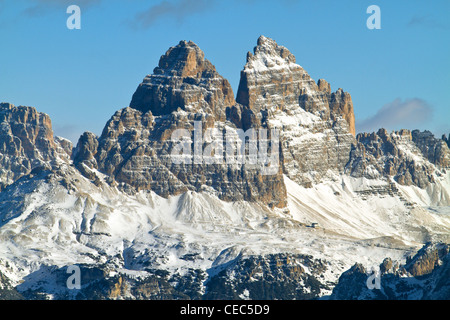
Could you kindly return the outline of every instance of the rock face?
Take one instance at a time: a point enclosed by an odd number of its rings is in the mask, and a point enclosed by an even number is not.
[[[39,167],[49,169],[56,165],[60,161],[64,161],[68,162],[70,158],[70,141],[63,139],[54,139],[51,123],[49,116],[43,113],[38,112],[32,107],[17,106],[7,103],[0,103],[0,190],[4,187],[12,183],[24,175],[28,174],[34,169]]]
[[[224,200],[238,200],[261,201],[271,207],[284,207],[286,203],[286,191],[282,174],[282,166],[277,163],[273,172],[266,174],[258,163],[228,161],[227,137],[237,137],[243,130],[235,124],[227,121],[234,102],[233,93],[229,83],[218,74],[212,64],[204,58],[203,52],[192,42],[181,41],[177,46],[171,48],[162,56],[158,67],[154,69],[154,74],[146,77],[135,93],[129,107],[116,112],[106,125],[98,140],[86,133],[81,137],[74,154],[74,162],[78,167],[83,163],[108,175],[126,188],[130,186],[136,190],[152,190],[165,197],[189,191],[211,191]],[[176,149],[182,143],[174,140],[173,135],[177,132],[181,132],[188,143],[188,162],[177,163],[173,156]],[[278,144],[274,144],[272,153],[278,157]],[[237,158],[237,153],[233,151],[232,157]],[[266,135],[270,142],[272,137]],[[258,152],[262,150],[259,144]]]
[[[442,168],[446,168],[450,167],[450,153],[448,145],[445,141],[435,138],[433,134],[429,131],[420,132],[419,130],[414,130],[411,132],[412,140],[421,151],[425,158],[432,163]]]
[[[448,137],[445,135],[442,136],[442,140],[446,143],[449,148],[450,148],[450,135],[449,133]]]
[[[295,57],[284,47],[279,45],[271,39],[261,36],[258,41],[253,53],[247,53],[247,62],[242,72],[236,101],[243,105],[242,120],[246,115],[247,121],[256,125],[260,123],[267,123],[269,127],[279,129],[282,143],[281,155],[283,160],[284,172],[291,179],[304,186],[309,186],[322,180],[329,170],[342,174],[348,161],[352,144],[356,143],[354,137],[354,114],[350,95],[340,89],[332,94],[328,81],[321,79],[316,83],[302,67],[295,63]]]
[[[450,151],[443,141],[435,139],[430,132],[424,132],[404,130],[396,131],[389,133],[385,129],[381,129],[376,133],[362,133],[357,135],[357,139],[358,143],[351,152],[351,159],[347,165],[347,172],[354,177],[365,177],[371,179],[383,177],[393,178],[394,180],[403,185],[414,185],[424,188],[435,181],[435,173],[437,169],[443,169],[448,168],[449,164]]]
[[[148,75],[138,87],[131,100],[130,107],[144,112],[151,111],[154,116],[166,115],[179,109],[194,113],[201,111],[214,116],[216,120],[225,120],[225,108],[234,104],[234,97],[232,89],[228,81],[218,74],[214,66],[205,58],[204,54],[196,44],[191,41],[181,41],[178,45],[169,49],[161,58],[158,66],[154,70],[152,75]]]
[[[377,274],[372,270],[367,270],[360,264],[356,264],[350,269],[342,274],[337,285],[334,289],[330,299],[341,300],[382,299],[397,300],[434,300],[449,299],[450,295],[450,278],[448,277],[450,270],[450,264],[449,245],[442,243],[427,243],[419,252],[404,265],[395,264],[387,257],[380,266]],[[379,288],[375,287],[374,275],[378,277]],[[369,288],[367,281],[374,286]]]
[[[319,78],[317,84],[301,66],[296,63],[295,56],[286,48],[277,44],[274,40],[261,36],[258,40],[253,53],[248,52],[246,64],[242,72],[236,102],[249,107],[254,113],[272,111],[276,110],[287,111],[298,106],[309,112],[318,115],[324,120],[331,120],[336,121],[340,116],[346,120],[350,133],[355,134],[355,120],[351,96],[340,88],[332,94],[329,82]]]
[[[329,97],[330,114],[333,121],[337,121],[338,117],[341,116],[345,119],[349,127],[349,131],[355,136],[355,117],[353,108],[353,104],[349,93],[343,91],[340,87],[336,92],[332,93]]]
[[[163,270],[148,270],[147,276],[138,278],[123,274],[111,274],[106,266],[98,266],[80,265],[80,272],[83,276],[81,290],[71,290],[66,287],[67,275],[67,267],[58,268],[54,266],[45,267],[35,273],[42,278],[38,285],[30,288],[25,284],[17,286],[18,292],[12,287],[4,299],[14,299],[18,297],[28,299],[43,299],[51,293],[55,299],[100,300],[134,299],[143,300],[173,300],[178,299],[191,300],[218,300],[227,299],[238,300],[247,299],[270,300],[314,299],[320,296],[321,291],[331,289],[316,278],[321,277],[327,268],[323,261],[314,259],[310,256],[287,254],[272,254],[261,256],[238,257],[223,270],[208,279],[208,274],[200,269],[192,269],[182,275],[178,274],[171,275]],[[206,281],[206,292],[204,287]]]
[[[313,299],[319,297],[322,290],[329,290],[326,284],[316,279],[321,277],[325,272],[327,268],[324,262],[318,259],[314,259],[310,256],[289,254],[273,254],[264,256],[253,256],[243,259],[239,257],[230,263],[227,268],[221,271],[216,275],[208,280],[207,285],[207,292],[204,298],[207,299],[220,300],[224,299],[235,300],[243,299],[262,300],[298,300]],[[307,267],[308,272],[304,271]]]

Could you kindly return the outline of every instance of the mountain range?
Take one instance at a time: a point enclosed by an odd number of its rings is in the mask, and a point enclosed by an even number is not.
[[[0,103],[0,299],[449,299],[450,185],[450,137],[436,138],[430,131],[405,130],[389,132],[381,127],[377,132],[356,134],[354,108],[350,94],[341,88],[332,92],[330,83],[323,79],[313,80],[289,50],[268,37],[260,36],[252,52],[248,52],[236,96],[228,83],[193,41],[181,41],[161,56],[158,66],[137,87],[128,106],[115,112],[105,125],[100,137],[91,132],[84,132],[74,146],[70,140],[54,136],[49,116],[31,107]],[[80,268],[80,288],[74,289],[67,285],[69,267],[74,265]],[[379,287],[371,288],[367,280],[376,275]]]

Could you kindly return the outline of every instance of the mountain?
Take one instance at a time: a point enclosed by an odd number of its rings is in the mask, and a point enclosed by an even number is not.
[[[449,285],[446,281],[450,222],[450,152],[447,140],[435,138],[429,131],[407,130],[356,134],[354,110],[350,94],[341,89],[334,91],[325,79],[314,81],[299,64],[290,50],[261,35],[243,68],[236,98],[228,81],[222,77],[193,41],[182,41],[167,50],[152,73],[139,84],[128,106],[115,112],[107,122],[100,136],[85,131],[74,146],[64,138],[54,137],[49,117],[31,108],[1,103],[0,176],[0,297],[34,299],[352,299],[360,298],[425,299],[448,298]],[[385,271],[380,277],[383,289],[370,289],[366,284],[373,266]],[[73,289],[68,283],[73,265],[79,268],[80,288]]]
[[[195,191],[211,189],[223,200],[238,200],[259,201],[273,207],[284,207],[286,203],[286,193],[281,168],[274,168],[276,174],[264,175],[256,163],[234,161],[235,165],[224,165],[225,150],[229,156],[229,150],[223,147],[228,135],[235,140],[241,128],[226,120],[227,110],[235,104],[232,89],[228,82],[217,73],[213,65],[204,58],[204,53],[192,42],[181,41],[178,45],[169,49],[161,58],[152,75],[146,76],[134,94],[129,107],[117,111],[106,125],[101,136],[97,139],[87,133],[80,139],[74,152],[75,164],[79,167],[83,165],[103,172],[125,187],[137,190],[151,190],[164,197],[180,194],[190,190]],[[190,141],[188,163],[175,163],[173,155],[178,145],[172,138],[180,130]],[[213,138],[220,142],[209,143]]]
[[[447,300],[450,295],[450,285],[449,281],[450,263],[449,247],[448,244],[438,243],[428,243],[413,256],[409,258],[404,265],[400,265],[387,258],[381,263],[378,270],[379,284],[378,288],[369,289],[364,282],[367,278],[367,272],[363,266],[359,264],[355,264],[352,268],[342,274],[337,285],[333,289],[332,299],[341,300],[369,299],[394,300],[405,300],[409,299],[420,300]],[[372,281],[374,286],[375,281],[370,278],[369,282]]]
[[[68,162],[71,156],[72,148],[70,141],[59,137],[54,137],[49,116],[43,113],[37,112],[33,107],[17,107],[8,103],[0,103],[0,164],[1,168],[0,175],[0,190],[18,179],[33,170],[38,170],[45,168],[57,167],[60,162]]]

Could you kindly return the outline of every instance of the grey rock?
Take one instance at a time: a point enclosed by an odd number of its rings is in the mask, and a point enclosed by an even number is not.
[[[54,140],[50,117],[43,113],[37,112],[33,107],[17,106],[7,103],[0,103],[0,189],[16,181],[21,177],[28,174],[34,169],[39,167],[49,169],[58,166],[58,161],[69,162],[70,158],[70,144],[60,139]]]
[[[407,261],[405,265],[394,265],[390,258],[386,258],[380,266],[379,283],[380,287],[369,288],[366,282],[370,282],[375,275],[373,270],[366,270],[361,264],[356,264],[342,274],[330,297],[331,300],[374,300],[378,299],[383,300],[448,300],[450,297],[450,280],[449,276],[450,268],[450,262],[449,245],[444,243],[428,243],[411,258]]]
[[[403,185],[415,185],[425,189],[430,183],[435,183],[435,175],[436,167],[432,164],[436,164],[440,168],[447,168],[450,155],[448,148],[442,140],[434,139],[431,133],[427,132],[421,133],[417,131],[412,132],[404,129],[390,133],[385,129],[379,129],[377,133],[361,133],[357,135],[357,144],[353,146],[351,153],[350,160],[347,166],[347,173],[355,177],[365,177],[370,179],[383,177],[389,179],[391,178]]]

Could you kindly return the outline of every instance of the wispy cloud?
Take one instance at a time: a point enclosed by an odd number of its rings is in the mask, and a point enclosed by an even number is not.
[[[66,8],[70,5],[75,4],[79,6],[84,9],[88,8],[92,5],[100,3],[103,0],[44,0],[34,0],[31,6],[24,10],[24,13],[29,16],[40,16],[49,12],[54,9],[62,8]]]
[[[424,27],[434,29],[449,30],[450,26],[444,24],[439,21],[434,17],[430,15],[414,15],[408,23],[408,26],[413,27]]]
[[[84,131],[81,127],[77,125],[67,124],[63,124],[53,123],[52,126],[53,131],[55,136],[59,136],[67,139],[71,141],[75,146],[78,141],[79,138]]]
[[[399,97],[393,101],[383,106],[375,115],[364,120],[356,123],[356,128],[358,132],[371,132],[376,131],[380,128],[384,128],[388,130],[407,129],[415,129],[426,124],[432,119],[433,113],[433,108],[425,101],[419,98],[407,99],[403,102]]]
[[[178,23],[182,23],[188,16],[206,11],[212,8],[216,4],[216,0],[186,0],[170,1],[166,0],[155,5],[144,11],[137,14],[132,24],[133,26],[138,27],[148,28],[158,21],[166,19],[171,19]]]

